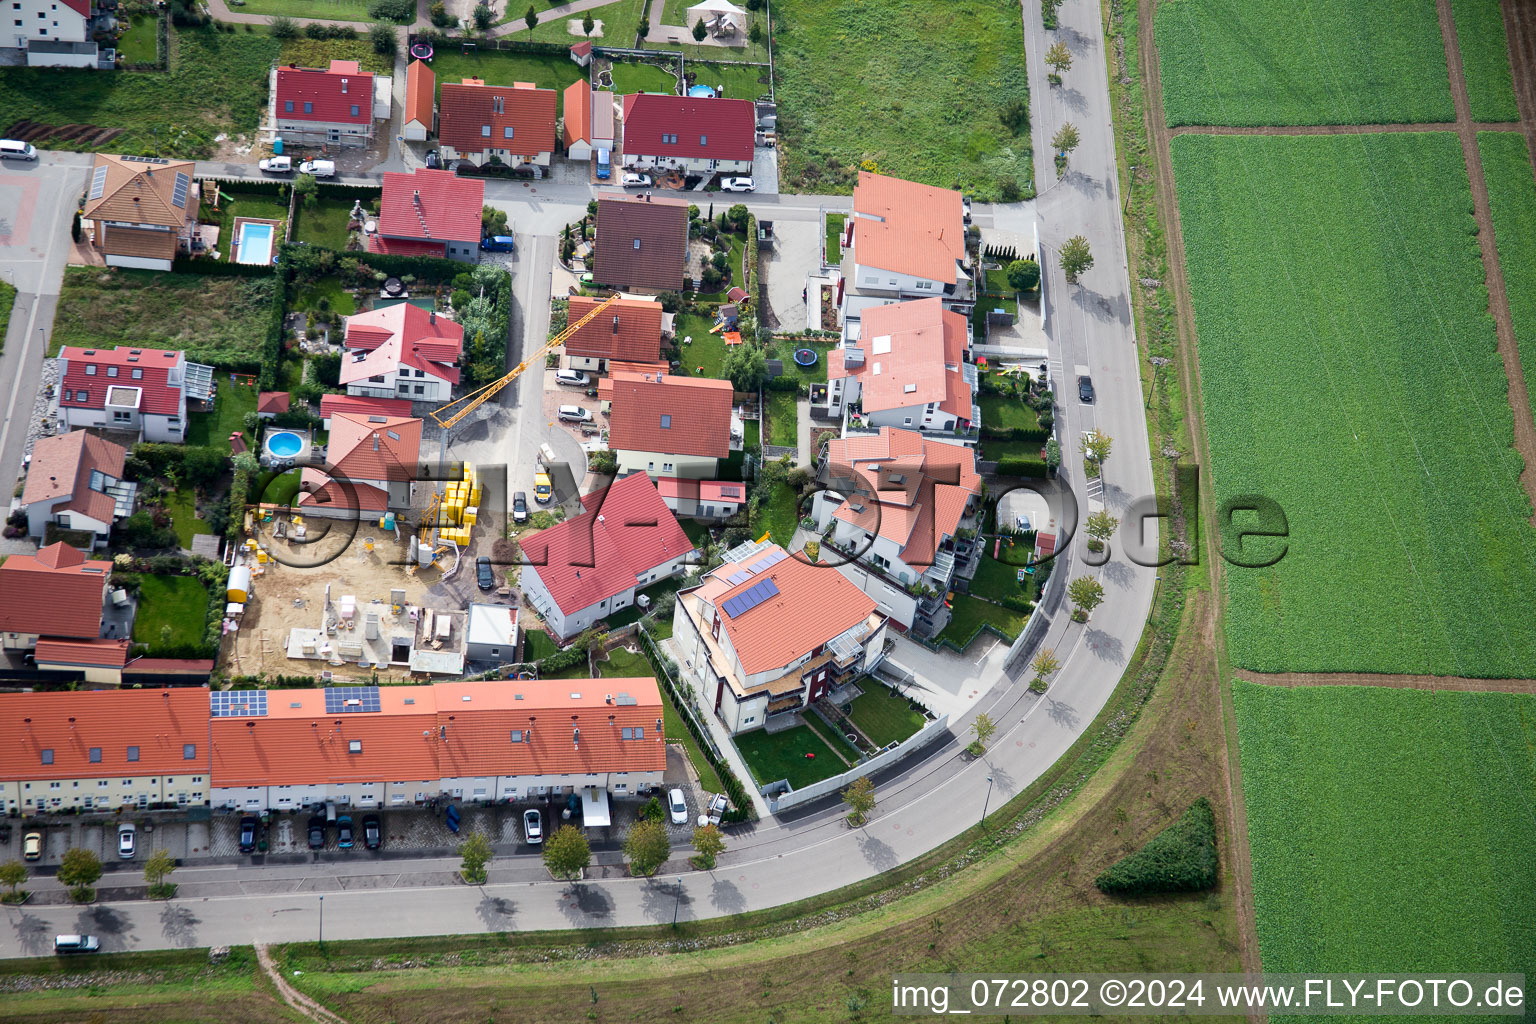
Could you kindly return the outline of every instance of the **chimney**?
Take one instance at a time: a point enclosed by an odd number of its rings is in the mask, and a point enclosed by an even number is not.
[[[435,309],[429,311],[429,324],[435,325]]]
[[[375,431],[372,436],[373,440],[373,451],[379,451],[379,442],[380,438],[379,433]]]
[[[348,80],[344,76],[341,80],[341,90],[342,94],[346,94],[348,91]]]
[[[620,319],[617,315],[614,315],[612,324],[613,326],[612,332],[615,336],[619,333]]]

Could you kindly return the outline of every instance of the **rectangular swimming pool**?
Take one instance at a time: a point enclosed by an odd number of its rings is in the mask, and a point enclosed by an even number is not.
[[[244,264],[270,264],[272,257],[272,247],[274,228],[272,224],[251,222],[247,221],[241,224],[237,247],[237,262]]]

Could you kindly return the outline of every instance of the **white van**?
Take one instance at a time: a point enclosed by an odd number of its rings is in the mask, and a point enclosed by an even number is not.
[[[0,158],[33,161],[37,160],[37,150],[29,143],[23,141],[0,139]]]

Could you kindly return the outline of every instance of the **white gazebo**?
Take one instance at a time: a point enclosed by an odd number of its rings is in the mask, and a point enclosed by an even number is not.
[[[702,19],[712,37],[741,39],[745,37],[748,16],[747,11],[725,0],[704,0],[687,8],[687,24],[690,28]]]

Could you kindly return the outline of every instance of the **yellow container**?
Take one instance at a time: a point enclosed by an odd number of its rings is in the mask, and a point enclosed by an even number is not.
[[[473,472],[473,464],[467,461],[462,464],[463,477],[468,478]]]
[[[476,515],[473,511],[466,510],[463,517],[463,523],[467,526],[472,526],[476,524]]]
[[[477,486],[470,491],[470,496],[469,505],[477,507],[481,502],[481,497],[482,493],[480,488]]]

